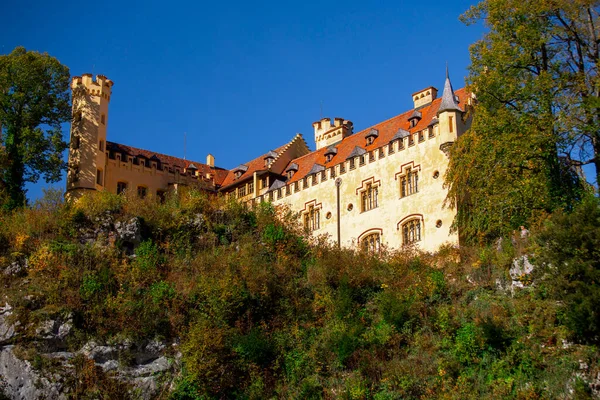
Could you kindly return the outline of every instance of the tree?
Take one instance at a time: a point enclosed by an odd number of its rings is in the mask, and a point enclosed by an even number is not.
[[[458,208],[455,225],[466,238],[483,240],[494,238],[555,210],[572,207],[581,195],[581,165],[596,164],[597,178],[600,171],[600,83],[597,72],[599,37],[598,2],[586,0],[483,0],[460,17],[467,25],[483,19],[489,30],[483,38],[471,46],[471,64],[469,68],[468,87],[477,97],[471,129],[459,139],[451,152],[451,160],[446,178],[451,206]]]
[[[571,213],[556,212],[547,222],[544,227],[536,237],[534,249],[536,269],[536,286],[540,296],[559,301],[562,309],[560,316],[561,322],[569,328],[572,334],[572,338],[579,342],[588,343],[600,343],[600,312],[598,308],[600,301],[600,200],[593,196],[586,196],[580,205]]]
[[[46,182],[58,182],[65,165],[62,155],[67,145],[62,138],[61,124],[69,120],[70,116],[69,83],[70,76],[69,69],[53,57],[33,51],[28,51],[22,47],[17,47],[10,54],[0,56],[0,131],[2,151],[0,151],[0,190],[4,190],[7,201],[3,204],[4,208],[11,209],[25,205],[26,201],[24,186],[26,182],[37,182],[42,174]]]

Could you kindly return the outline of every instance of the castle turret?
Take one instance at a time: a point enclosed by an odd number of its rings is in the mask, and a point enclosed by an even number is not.
[[[105,76],[97,75],[95,81],[90,73],[72,78],[71,86],[72,94],[72,116],[66,197],[71,198],[78,198],[84,191],[104,189],[106,165],[106,137],[108,118],[108,110],[113,82]]]
[[[466,128],[462,120],[463,111],[460,107],[458,98],[454,93],[447,69],[446,70],[446,78],[443,92],[439,108],[437,112],[439,123],[439,131],[444,152],[451,144],[455,142],[457,138]]]
[[[321,120],[313,123],[315,137],[316,149],[327,147],[335,143],[339,142],[344,138],[352,134],[353,124],[351,121],[340,118],[334,118],[333,125],[330,118],[322,118]]]

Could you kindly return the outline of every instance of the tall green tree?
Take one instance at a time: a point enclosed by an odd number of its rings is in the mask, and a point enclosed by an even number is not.
[[[585,0],[483,0],[460,17],[468,25],[482,20],[488,29],[484,37],[470,47],[471,62],[467,86],[477,97],[471,129],[459,139],[452,150],[449,170],[446,177],[451,205],[458,209],[455,225],[467,238],[481,240],[497,237],[556,209],[569,208],[580,196],[581,165],[596,164],[597,176],[600,171],[600,82],[598,78],[598,54],[600,21],[598,17],[598,2]]]
[[[67,145],[63,140],[61,124],[68,121],[70,117],[69,78],[69,69],[54,58],[45,53],[29,51],[22,47],[17,47],[9,54],[0,56],[0,130],[2,150],[0,154],[0,190],[4,190],[4,208],[12,209],[26,204],[25,183],[38,181],[42,175],[47,183],[58,181],[65,166],[62,155]]]

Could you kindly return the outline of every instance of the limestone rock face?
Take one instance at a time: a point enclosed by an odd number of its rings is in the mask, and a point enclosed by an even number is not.
[[[2,384],[3,394],[10,399],[19,400],[27,400],[44,398],[51,399],[66,399],[65,393],[61,393],[62,389],[61,384],[52,382],[47,378],[42,376],[33,368],[29,362],[20,359],[15,355],[13,350],[14,346],[5,346],[0,348],[0,377],[3,381]]]
[[[123,246],[128,253],[133,253],[133,251],[142,241],[142,226],[140,218],[135,217],[130,220],[126,222],[119,222],[115,223],[115,229],[117,233],[117,237],[121,242]]]

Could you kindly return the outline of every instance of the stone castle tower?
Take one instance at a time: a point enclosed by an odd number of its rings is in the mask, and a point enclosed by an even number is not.
[[[68,171],[67,178],[67,198],[79,198],[84,191],[95,190],[102,190],[104,186],[106,159],[106,141],[108,117],[108,110],[113,82],[105,76],[97,75],[95,81],[91,74],[83,74],[72,78],[71,86],[73,98]]]

